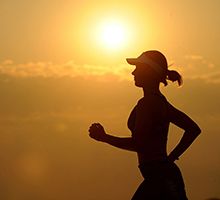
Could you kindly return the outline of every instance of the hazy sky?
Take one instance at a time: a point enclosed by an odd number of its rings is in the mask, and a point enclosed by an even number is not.
[[[202,134],[182,157],[178,163],[184,175],[189,199],[196,200],[203,200],[210,197],[220,197],[220,158],[219,137],[220,111],[219,105],[220,93],[220,64],[219,53],[220,27],[219,0],[185,1],[172,0],[164,1],[160,0],[148,1],[68,1],[48,0],[28,1],[0,0],[0,7],[0,159],[0,199],[11,200],[27,200],[31,199],[51,200],[71,199],[92,200],[102,199],[107,200],[126,200],[131,197],[142,179],[137,168],[136,154],[124,151],[92,141],[88,136],[88,128],[90,123],[98,121],[104,124],[108,132],[120,136],[126,136],[130,134],[126,126],[127,121],[130,111],[142,94],[141,90],[135,87],[132,80],[132,67],[127,65],[125,61],[126,57],[136,57],[145,50],[154,49],[161,50],[167,57],[169,64],[173,64],[170,68],[175,69],[182,73],[184,80],[184,85],[180,89],[174,83],[161,88],[169,101],[192,117],[202,128]],[[107,44],[102,42],[102,27],[108,26],[112,21],[123,28],[123,43],[110,48]],[[181,130],[171,126],[170,130],[169,151],[175,144],[181,136]]]

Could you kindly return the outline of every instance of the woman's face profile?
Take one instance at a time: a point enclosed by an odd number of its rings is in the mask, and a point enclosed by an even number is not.
[[[146,64],[136,64],[135,67],[134,72],[133,70],[132,74],[134,77],[135,85],[138,87],[142,87],[146,86],[150,84],[154,78],[153,78],[155,73],[150,67],[145,65]]]

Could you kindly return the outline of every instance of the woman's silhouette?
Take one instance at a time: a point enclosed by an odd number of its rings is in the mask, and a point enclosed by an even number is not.
[[[187,200],[182,176],[180,170],[174,162],[176,160],[182,155],[200,133],[201,131],[197,124],[188,116],[170,104],[158,89],[161,82],[166,86],[168,81],[166,80],[177,81],[180,86],[182,83],[182,79],[178,72],[168,70],[167,61],[164,55],[158,51],[146,51],[137,58],[127,59],[127,62],[132,65],[135,65],[135,69],[132,73],[136,86],[143,88],[144,97],[139,100],[129,116],[128,123],[128,127],[132,133],[131,137],[125,138],[116,137],[106,133],[102,125],[98,123],[92,124],[89,129],[90,137],[98,141],[104,142],[116,147],[137,152],[139,164],[139,168],[144,178],[144,180],[139,187],[132,198],[132,200]],[[171,122],[185,131],[180,141],[168,156],[166,150],[169,125]]]

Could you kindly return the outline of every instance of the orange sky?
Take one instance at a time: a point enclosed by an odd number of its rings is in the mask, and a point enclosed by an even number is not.
[[[189,198],[195,200],[201,200],[211,197],[220,197],[219,189],[220,183],[219,135],[220,112],[219,105],[220,68],[219,51],[220,29],[218,25],[220,20],[219,8],[220,4],[219,0],[203,1],[176,1],[172,0],[164,1],[73,1],[39,0],[35,2],[24,0],[17,1],[7,0],[2,0],[0,4],[0,23],[1,27],[0,36],[1,51],[0,58],[0,186],[4,192],[0,192],[0,199],[14,200],[35,199],[48,200],[73,199],[92,200],[103,199],[108,200],[119,199],[124,200],[129,199],[142,179],[137,167],[135,154],[117,149],[100,143],[96,143],[88,138],[87,131],[89,124],[95,121],[99,121],[105,125],[107,131],[120,136],[126,136],[130,134],[126,126],[126,122],[130,111],[142,94],[140,90],[134,87],[131,74],[133,68],[125,63],[125,57],[135,57],[145,50],[154,49],[160,50],[167,56],[169,64],[174,63],[170,68],[180,71],[184,79],[184,86],[180,89],[174,84],[167,87],[161,87],[163,92],[172,103],[184,111],[197,121],[203,130],[202,134],[189,150],[184,154],[178,163],[182,170],[186,183]],[[126,42],[114,49],[109,48],[98,40],[103,36],[99,31],[102,24],[111,20],[120,22],[125,28]],[[181,131],[172,126],[170,132],[169,151],[181,135]]]

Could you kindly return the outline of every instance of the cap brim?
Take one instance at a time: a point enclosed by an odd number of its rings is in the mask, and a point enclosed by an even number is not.
[[[137,60],[137,58],[126,58],[127,63],[131,65],[134,65],[138,63]]]

